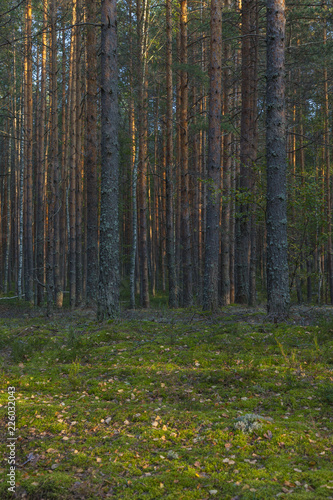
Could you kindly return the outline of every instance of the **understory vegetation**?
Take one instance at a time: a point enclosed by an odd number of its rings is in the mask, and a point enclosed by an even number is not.
[[[105,498],[142,499],[254,499],[283,498],[305,499],[333,498],[332,456],[333,352],[333,322],[329,317],[307,320],[306,312],[299,310],[287,324],[266,324],[264,311],[227,307],[214,316],[193,309],[172,311],[155,310],[126,313],[121,320],[99,323],[86,311],[58,314],[52,318],[24,315],[0,319],[0,395],[2,478],[7,475],[7,387],[16,387],[17,432],[16,453],[17,499],[100,499]],[[13,498],[4,480],[0,486],[0,498]]]

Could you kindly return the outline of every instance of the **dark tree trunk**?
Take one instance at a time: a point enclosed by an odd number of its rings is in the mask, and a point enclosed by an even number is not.
[[[101,177],[101,204],[100,227],[100,248],[98,312],[98,319],[113,318],[119,314],[120,273],[119,254],[119,222],[118,205],[119,191],[118,180],[119,176],[118,155],[118,82],[117,51],[117,31],[116,0],[104,0],[102,4],[101,18],[102,24],[101,55],[101,73],[102,135],[101,142],[102,154]]]
[[[180,51],[182,68],[181,73],[181,97],[180,120],[180,154],[181,176],[181,224],[182,254],[183,304],[185,307],[191,305],[193,300],[193,293],[192,270],[191,247],[190,207],[189,202],[189,184],[188,151],[188,74],[186,68],[188,63],[187,58],[187,0],[181,0],[180,19]]]
[[[26,155],[25,184],[25,211],[26,215],[25,220],[25,295],[27,301],[33,302],[34,293],[33,286],[33,153],[32,149],[33,143],[33,109],[32,86],[32,40],[31,36],[32,22],[31,0],[27,0],[26,7],[26,25],[25,80],[25,99],[24,103],[25,109],[25,141]]]
[[[257,83],[256,68],[256,59],[257,55],[256,46],[256,12],[257,0],[244,0],[242,4],[242,86],[241,90],[242,96],[241,130],[240,147],[240,165],[239,188],[241,199],[238,209],[239,212],[236,256],[237,256],[236,268],[237,278],[236,300],[238,303],[247,304],[249,300],[250,287],[249,282],[250,271],[249,267],[250,263],[251,241],[251,206],[249,198],[252,186],[252,171],[256,157],[256,87]]]
[[[147,196],[148,130],[148,112],[147,108],[148,92],[147,65],[149,15],[148,0],[137,0],[138,36],[138,49],[139,53],[138,62],[139,69],[138,74],[139,81],[138,86],[138,124],[139,146],[138,181],[138,204],[139,226],[138,243],[140,270],[140,292],[141,304],[143,308],[148,308],[150,303],[149,298],[148,256],[147,210]]]
[[[177,306],[177,292],[176,271],[175,256],[174,233],[173,185],[173,104],[172,71],[172,0],[166,0],[166,32],[167,36],[166,59],[166,75],[167,97],[166,132],[166,138],[167,142],[166,149],[166,247],[169,283],[169,305],[172,309]]]
[[[268,313],[274,321],[284,320],[288,315],[289,295],[289,282],[287,252],[287,218],[286,207],[287,201],[286,178],[286,130],[285,107],[285,83],[284,79],[285,63],[285,9],[284,0],[267,0],[267,91],[266,95],[267,109],[266,125],[267,129],[266,136],[267,158],[267,217],[266,221],[267,231],[267,275]]]
[[[208,149],[207,178],[207,199],[206,222],[205,265],[203,300],[203,310],[216,310],[218,306],[218,277],[219,243],[220,198],[221,175],[221,94],[222,90],[221,85],[222,37],[222,6],[220,0],[211,0],[211,33],[210,56],[210,79],[209,112]]]

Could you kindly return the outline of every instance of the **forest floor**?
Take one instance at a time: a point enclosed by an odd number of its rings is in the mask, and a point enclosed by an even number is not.
[[[281,498],[310,499],[333,498],[332,452],[333,402],[333,308],[295,308],[288,323],[278,325],[267,323],[263,309],[226,308],[216,315],[202,314],[199,309],[170,311],[165,309],[123,313],[122,319],[103,323],[96,322],[93,312],[58,313],[48,320],[35,311],[1,305],[0,310],[0,444],[2,460],[0,466],[0,498],[51,499],[192,499],[260,499]],[[8,492],[9,457],[7,418],[8,387],[15,387],[16,407],[16,494]]]

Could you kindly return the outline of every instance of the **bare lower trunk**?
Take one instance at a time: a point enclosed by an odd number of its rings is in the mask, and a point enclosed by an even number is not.
[[[222,49],[222,12],[220,0],[212,0],[211,5],[211,34],[210,57],[210,78],[209,111],[208,152],[207,175],[207,195],[206,228],[205,263],[203,305],[203,310],[216,310],[218,306],[218,276],[219,242],[220,196],[221,172],[221,95],[222,90],[221,71]]]
[[[284,0],[268,0],[267,7],[267,91],[266,95],[267,105],[267,131],[266,135],[267,147],[267,216],[266,220],[267,230],[267,280],[268,302],[268,313],[276,322],[287,317],[290,298],[289,293],[289,284],[287,250],[287,218],[286,207],[287,201],[286,178],[286,152],[285,107],[284,56],[285,28],[285,13]]]
[[[117,31],[116,0],[103,0],[101,17],[102,23],[101,64],[102,131],[101,201],[100,232],[100,263],[98,309],[98,319],[114,318],[119,314],[120,308],[119,298],[120,290],[119,236],[119,215],[118,211],[119,193],[118,179],[119,175],[118,157],[118,84],[117,49]]]
[[[87,59],[86,63],[87,71],[87,97],[86,124],[87,146],[85,171],[86,169],[87,215],[86,227],[87,231],[87,282],[86,286],[87,302],[91,303],[96,301],[96,297],[98,281],[98,186],[97,161],[98,157],[97,140],[97,47],[96,30],[95,26],[87,26],[87,33],[86,41]],[[86,0],[87,22],[95,23],[97,16],[95,0]]]
[[[166,0],[166,21],[167,43],[166,66],[167,105],[166,128],[167,141],[166,148],[166,247],[168,271],[169,289],[169,305],[172,309],[177,306],[177,295],[176,268],[175,257],[174,234],[173,184],[173,105],[172,72],[172,0]]]

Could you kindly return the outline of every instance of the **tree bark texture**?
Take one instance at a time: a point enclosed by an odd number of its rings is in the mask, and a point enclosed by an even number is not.
[[[116,0],[103,0],[101,13],[102,27],[101,52],[101,99],[102,111],[101,150],[102,154],[101,177],[101,198],[100,221],[99,285],[98,314],[98,319],[115,318],[119,313],[120,274],[119,251],[119,216],[118,212],[119,190],[118,182],[119,174],[118,157],[119,153],[118,138],[118,77],[117,54],[117,29]]]
[[[138,247],[139,251],[141,306],[148,309],[150,303],[149,298],[148,259],[148,242],[147,219],[147,183],[148,139],[148,114],[147,110],[148,88],[147,64],[149,14],[148,0],[137,0],[138,36],[138,49],[139,53],[138,62],[138,124],[139,146],[138,179],[138,205],[139,227],[139,243]]]
[[[24,100],[25,111],[24,115],[25,121],[25,154],[26,158],[25,177],[25,230],[24,234],[25,246],[25,296],[27,301],[33,302],[33,219],[33,126],[33,110],[32,87],[32,40],[31,36],[32,20],[31,0],[27,0],[26,5],[26,31],[25,54],[25,102]]]
[[[180,5],[180,45],[181,63],[182,67],[181,72],[181,103],[180,114],[180,154],[181,176],[181,228],[182,250],[182,291],[183,307],[191,306],[193,299],[192,263],[191,254],[191,238],[190,215],[189,192],[189,178],[188,155],[188,91],[187,52],[187,0],[181,0]]]
[[[236,244],[237,248],[236,255],[237,260],[236,265],[237,280],[236,299],[237,303],[247,304],[249,300],[249,270],[251,246],[251,204],[249,199],[252,187],[252,172],[256,158],[256,84],[257,86],[256,77],[256,8],[257,0],[243,0],[242,7],[242,80],[241,87],[242,101],[241,124],[240,153],[240,170],[239,183],[240,201],[238,209],[239,213],[237,239]]]
[[[275,321],[283,320],[288,316],[289,294],[289,279],[287,255],[287,218],[286,207],[287,201],[286,178],[286,166],[287,162],[286,149],[285,87],[284,75],[285,67],[285,7],[284,0],[267,0],[267,51],[266,130],[267,178],[267,213],[266,217],[267,239],[267,277],[268,311],[271,318]]]
[[[177,306],[177,300],[178,296],[175,257],[174,226],[173,188],[173,98],[172,75],[172,0],[166,0],[166,33],[167,37],[166,46],[166,76],[167,98],[166,125],[166,214],[166,247],[168,271],[169,289],[169,305],[172,309]]]
[[[222,52],[222,9],[221,0],[211,0],[211,7],[210,72],[209,109],[208,148],[207,176],[206,180],[207,184],[206,234],[205,251],[205,265],[204,282],[203,305],[203,310],[216,310],[218,307],[218,282],[219,242],[220,201],[221,173],[221,146],[222,80],[221,70]]]
[[[73,308],[76,302],[76,168],[77,146],[76,141],[77,137],[76,130],[77,123],[76,118],[76,98],[77,86],[76,72],[77,66],[75,61],[76,49],[76,36],[77,30],[76,26],[77,18],[77,0],[73,0],[72,15],[73,26],[71,36],[70,63],[70,105],[70,133],[71,137],[70,160],[69,215],[69,280],[70,306]]]
[[[87,88],[86,135],[87,139],[86,162],[87,215],[87,283],[86,287],[87,297],[87,302],[90,303],[96,301],[96,296],[98,281],[98,185],[97,162],[98,158],[97,141],[97,50],[96,27],[89,25],[87,29],[86,45],[87,49]],[[93,0],[86,0],[87,23],[95,23],[97,15],[96,8],[96,2]]]

